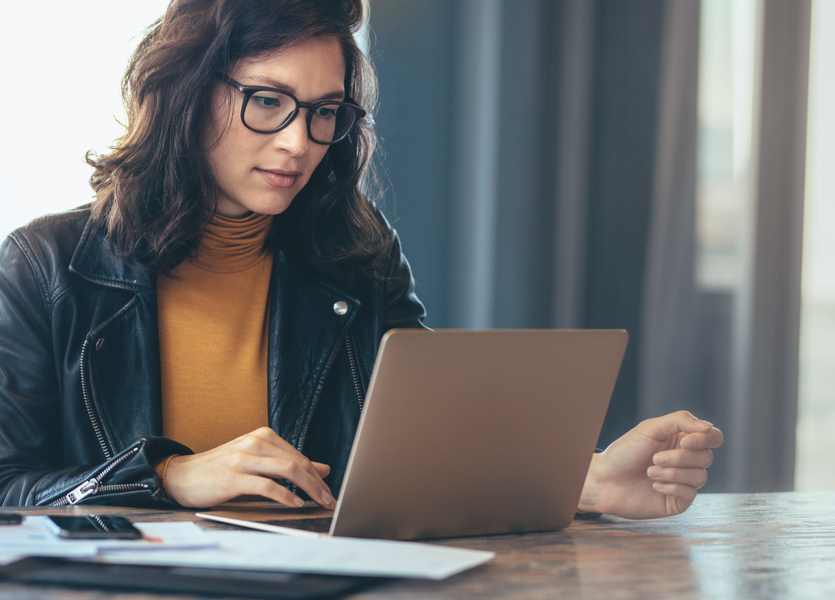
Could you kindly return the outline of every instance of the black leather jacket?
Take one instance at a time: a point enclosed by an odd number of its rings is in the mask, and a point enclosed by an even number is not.
[[[152,465],[162,456],[192,453],[188,448],[162,437],[160,368],[155,275],[132,267],[115,255],[103,233],[89,224],[89,208],[43,217],[12,233],[0,247],[0,499],[3,505],[58,505],[78,502],[130,506],[171,504]],[[414,281],[395,235],[379,284],[362,277],[348,289],[339,289],[278,254],[274,259],[271,282],[268,381],[269,426],[312,460],[322,461],[333,468],[326,482],[338,493],[378,345],[384,332],[393,327],[421,327],[425,311],[414,292]]]

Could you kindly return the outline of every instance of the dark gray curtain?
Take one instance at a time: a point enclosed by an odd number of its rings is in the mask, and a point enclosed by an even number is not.
[[[662,0],[639,1],[469,0],[371,1],[372,55],[380,77],[380,106],[376,119],[383,141],[385,170],[390,183],[386,211],[393,218],[418,281],[418,291],[428,310],[430,327],[572,327],[623,328],[631,333],[630,345],[600,441],[606,444],[637,421],[638,354],[646,243],[653,186],[660,60],[665,5]]]
[[[699,0],[371,0],[372,56],[380,77],[380,107],[375,117],[382,139],[389,187],[385,207],[401,236],[429,314],[429,326],[476,328],[533,327],[626,328],[630,342],[600,439],[603,446],[636,424],[638,419],[686,407],[744,439],[719,451],[708,490],[782,489],[793,471],[788,456],[796,395],[791,394],[791,362],[796,360],[796,343],[768,364],[786,374],[766,407],[769,441],[753,445],[780,463],[780,477],[762,473],[738,480],[757,455],[746,447],[756,434],[744,416],[759,409],[735,381],[740,345],[734,314],[750,314],[751,305],[729,295],[698,293],[694,283],[694,212],[696,177],[696,96],[698,72]],[[803,14],[780,48],[794,51],[781,73],[803,70]],[[777,310],[785,326],[778,337],[756,342],[772,347],[794,336],[789,299]],[[788,129],[795,135],[805,114],[792,116]],[[794,253],[799,237],[789,236],[782,247]],[[788,266],[775,280],[794,285]],[[789,90],[783,95],[796,110],[799,100]],[[774,102],[762,108],[775,118],[778,110]],[[775,16],[777,0],[765,3]],[[797,204],[797,185],[788,190]],[[795,169],[785,176],[797,184]],[[742,352],[750,366],[753,354]]]
[[[764,0],[760,5],[758,29],[761,73],[754,113],[755,145],[751,180],[752,196],[747,225],[747,251],[739,294],[735,300],[734,329],[731,361],[731,413],[729,421],[729,466],[728,489],[743,491],[791,490],[794,484],[795,438],[797,410],[801,284],[801,263],[811,11],[811,0]]]
[[[694,212],[698,54],[698,0],[681,0],[667,4],[659,107],[655,175],[642,303],[638,400],[642,418],[684,406],[722,426],[728,440],[712,471],[708,489],[745,492],[792,490],[794,479],[800,304],[801,251],[809,45],[810,2],[770,0],[758,3],[755,50],[757,60],[752,121],[754,131],[745,205],[741,276],[732,292],[704,292],[694,286],[695,234]]]

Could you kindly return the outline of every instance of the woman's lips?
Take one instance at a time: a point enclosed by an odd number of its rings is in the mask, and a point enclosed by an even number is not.
[[[279,188],[290,188],[294,186],[300,174],[299,172],[283,171],[277,170],[273,171],[269,170],[264,170],[256,168],[255,170],[262,176],[269,185]]]

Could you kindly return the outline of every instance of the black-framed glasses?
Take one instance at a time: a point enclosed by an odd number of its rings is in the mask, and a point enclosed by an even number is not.
[[[366,115],[366,111],[351,101],[339,101],[327,100],[314,103],[302,102],[289,92],[275,88],[243,85],[224,74],[217,72],[214,76],[241,92],[244,96],[240,116],[245,127],[257,133],[272,134],[289,126],[299,113],[300,108],[308,109],[306,121],[309,138],[316,143],[326,145],[336,144],[344,139],[358,121]]]

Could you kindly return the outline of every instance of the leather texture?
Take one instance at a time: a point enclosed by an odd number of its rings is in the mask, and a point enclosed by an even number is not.
[[[68,502],[70,492],[82,486],[81,503],[140,506],[172,505],[152,465],[166,455],[192,453],[187,447],[162,437],[160,368],[155,274],[134,268],[114,254],[103,232],[89,223],[89,206],[42,218],[12,233],[0,246],[0,499],[3,505],[42,505]],[[395,233],[378,281],[362,276],[345,277],[338,287],[279,253],[274,257],[270,294],[268,419],[272,429],[310,458],[332,466],[326,482],[338,494],[360,413],[360,395],[364,396],[382,335],[393,327],[422,327],[425,310],[415,294],[414,280]],[[345,301],[348,311],[338,315],[333,304]]]

